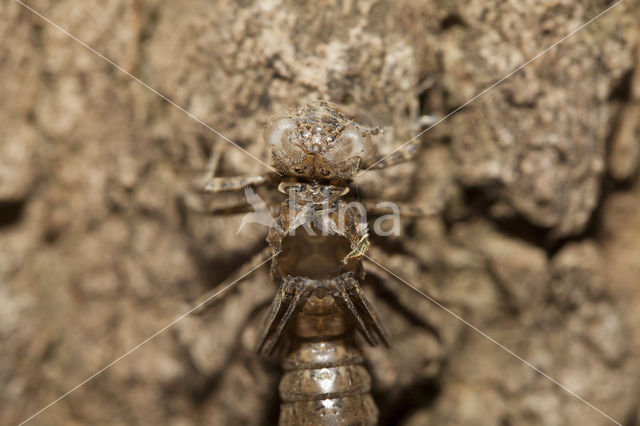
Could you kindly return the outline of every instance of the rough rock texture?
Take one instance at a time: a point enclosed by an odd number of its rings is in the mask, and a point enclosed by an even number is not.
[[[640,7],[628,0],[427,132],[415,162],[357,178],[360,197],[444,206],[434,217],[404,222],[401,237],[375,238],[371,256],[447,306],[445,311],[373,267],[365,288],[391,333],[391,348],[365,348],[383,424],[428,425],[604,425],[612,422],[471,328],[476,327],[621,423],[639,423],[640,360],[640,187],[639,183]],[[199,180],[212,152],[221,153],[218,175],[258,174],[265,167],[14,1],[0,2],[0,408],[0,424],[17,424],[178,318],[204,293],[236,275],[234,271],[264,246],[265,228],[250,224],[236,237],[240,217],[206,217],[190,211],[182,200]],[[260,134],[268,116],[319,98],[336,102],[362,122],[383,127],[383,154],[418,133],[420,115],[445,116],[612,4],[601,0],[440,1],[244,2],[109,0],[84,2],[31,0],[27,4],[258,158],[268,160]],[[278,360],[257,358],[252,349],[266,308],[275,291],[264,268],[199,314],[187,316],[33,419],[30,424],[180,425],[271,424],[277,419]]]

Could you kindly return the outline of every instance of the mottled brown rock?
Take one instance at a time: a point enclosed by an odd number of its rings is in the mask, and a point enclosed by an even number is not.
[[[444,206],[435,217],[403,222],[401,237],[372,239],[377,260],[622,423],[638,422],[640,292],[637,155],[635,136],[632,87],[637,84],[638,4],[628,0],[426,133],[416,162],[360,176],[357,191],[365,197]],[[207,165],[212,146],[223,146],[218,175],[255,175],[267,169],[16,3],[0,2],[0,392],[0,424],[19,423],[178,317],[202,294],[233,275],[235,269],[263,247],[266,229],[251,224],[236,236],[241,217],[206,217],[185,210],[182,198]],[[381,126],[381,152],[388,152],[417,133],[421,114],[444,116],[609,6],[607,1],[521,0],[514,2],[459,1],[231,2],[142,0],[98,2],[31,0],[26,3],[259,158],[267,161],[267,148],[260,138],[267,118],[319,98],[333,101],[366,125]],[[279,361],[258,358],[253,351],[265,310],[276,289],[263,269],[197,317],[187,317],[34,419],[31,424],[55,425],[80,424],[130,425],[272,424],[277,418]],[[528,425],[607,424],[611,422],[404,285],[372,268],[364,289],[390,333],[391,347],[364,350],[383,424]]]
[[[640,44],[639,42],[635,55],[635,68],[629,75],[629,82],[628,87],[624,87],[622,95],[625,101],[617,118],[617,123],[612,135],[609,158],[609,168],[611,176],[615,179],[623,181],[632,179],[638,171],[640,160]]]

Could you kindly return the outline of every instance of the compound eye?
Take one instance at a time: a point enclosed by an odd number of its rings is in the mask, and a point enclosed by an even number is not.
[[[373,150],[373,145],[369,133],[355,124],[351,124],[343,130],[334,148],[326,153],[325,157],[328,161],[337,162],[341,162],[358,156],[363,164],[369,158]]]
[[[281,150],[283,149],[283,145],[287,144],[287,142],[291,133],[296,126],[295,122],[290,118],[280,118],[269,122],[265,127],[263,135],[264,139],[271,147],[275,147]]]
[[[274,151],[279,153],[287,159],[295,162],[299,162],[303,160],[305,156],[304,152],[301,148],[294,144],[291,137],[296,127],[296,122],[290,118],[287,117],[283,118],[279,118],[269,122],[265,128],[263,136],[265,140]]]

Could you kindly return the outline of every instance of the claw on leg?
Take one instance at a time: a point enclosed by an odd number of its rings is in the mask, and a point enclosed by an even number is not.
[[[352,273],[346,273],[335,279],[329,281],[329,291],[336,300],[345,310],[351,314],[361,332],[368,342],[374,346],[381,341],[387,346],[389,345],[386,331],[379,320],[375,311],[362,291],[358,282],[355,278]]]
[[[248,186],[258,186],[272,182],[277,175],[274,173],[272,174],[266,174],[258,176],[248,176],[226,177],[211,177],[204,182],[203,188],[205,192],[215,193],[241,190]]]
[[[244,278],[258,266],[264,263],[272,257],[271,252],[271,247],[267,246],[247,262],[238,268],[235,275],[240,276]],[[199,307],[193,313],[197,315],[204,313],[212,304],[207,302],[213,298],[213,296],[226,288],[230,283],[226,281],[206,293],[198,299],[195,305]]]
[[[271,354],[280,338],[285,332],[287,327],[301,312],[310,296],[319,291],[328,293],[344,311],[371,345],[376,345],[381,342],[388,346],[387,335],[379,320],[373,308],[366,298],[352,272],[347,272],[337,277],[327,280],[314,280],[303,277],[284,276],[277,294],[273,301],[267,316],[257,344],[257,352],[267,355]]]
[[[286,276],[283,280],[276,296],[273,301],[257,344],[257,352],[267,355],[271,354],[289,322],[297,316],[316,287],[307,284],[303,278],[297,278]]]

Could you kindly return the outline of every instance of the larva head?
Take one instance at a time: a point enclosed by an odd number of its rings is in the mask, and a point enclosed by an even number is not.
[[[301,108],[296,113],[271,118],[265,127],[264,138],[271,148],[273,167],[285,175],[318,179],[351,179],[372,153],[371,131],[356,124],[338,110],[337,106],[329,102],[321,101]]]

